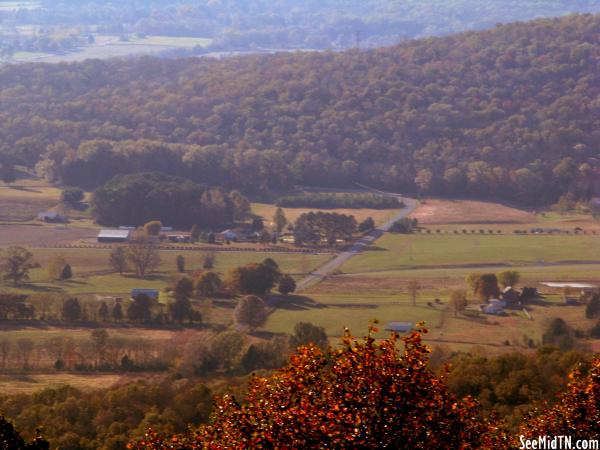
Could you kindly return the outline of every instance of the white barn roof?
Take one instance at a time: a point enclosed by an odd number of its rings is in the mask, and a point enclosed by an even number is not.
[[[98,237],[98,238],[125,239],[129,238],[131,231],[129,230],[104,229],[99,232]]]

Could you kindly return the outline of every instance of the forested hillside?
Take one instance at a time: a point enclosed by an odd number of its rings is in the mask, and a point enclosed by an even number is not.
[[[407,42],[396,47],[360,52],[283,54],[215,60],[183,59],[169,61],[147,58],[131,61],[90,61],[79,64],[9,66],[0,69],[0,153],[5,161],[33,166],[52,180],[94,188],[117,173],[160,170],[209,185],[220,185],[249,192],[286,189],[295,184],[348,186],[357,181],[393,190],[495,197],[529,203],[552,202],[569,191],[580,197],[592,196],[600,174],[600,16],[578,15],[564,18],[501,26],[489,31]]]

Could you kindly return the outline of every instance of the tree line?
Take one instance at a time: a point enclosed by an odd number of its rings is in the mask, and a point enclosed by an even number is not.
[[[303,193],[305,194],[291,195],[281,197],[276,201],[276,205],[282,207],[313,208],[352,208],[391,209],[403,207],[403,205],[398,198],[389,196],[366,193]]]
[[[565,18],[504,25],[491,30],[408,42],[395,47],[361,52],[280,54],[211,60],[180,59],[165,61],[146,57],[132,61],[89,61],[71,65],[7,66],[0,68],[2,91],[0,142],[6,164],[27,164],[51,179],[70,185],[87,184],[98,186],[117,173],[159,170],[205,184],[238,189],[246,193],[291,189],[295,184],[343,187],[358,182],[395,191],[502,198],[529,204],[554,202],[567,193],[583,199],[595,195],[599,170],[596,155],[597,66],[600,43],[596,30],[599,16],[578,15]]]

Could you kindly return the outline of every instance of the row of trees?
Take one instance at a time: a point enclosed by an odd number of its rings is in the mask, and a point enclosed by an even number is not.
[[[146,58],[135,61],[88,61],[80,64],[38,66],[34,72],[25,66],[7,66],[0,69],[0,84],[6,88],[0,113],[0,152],[15,163],[23,163],[64,184],[99,186],[116,174],[158,170],[204,183],[251,192],[278,191],[297,185],[349,186],[358,181],[395,191],[499,197],[527,203],[553,202],[569,192],[577,199],[595,195],[599,166],[595,152],[598,134],[594,121],[598,87],[593,83],[600,44],[596,31],[600,18],[586,15],[502,26],[489,31],[410,42],[394,47],[365,52],[283,54],[214,60],[181,59],[164,61]]]
[[[158,365],[143,361],[159,351],[161,360],[169,363],[169,372],[163,375],[109,388],[80,391],[71,387],[49,389],[30,395],[0,395],[0,408],[16,420],[19,427],[29,435],[42,425],[45,436],[54,448],[83,449],[124,450],[127,442],[143,436],[149,427],[170,432],[184,432],[189,425],[206,422],[212,409],[213,392],[204,385],[207,378],[226,377],[228,390],[245,382],[239,376],[253,371],[278,368],[286,364],[290,351],[312,342],[324,349],[329,345],[323,328],[307,323],[297,323],[291,336],[278,336],[270,340],[250,341],[241,333],[226,331],[211,335],[204,333],[164,342],[159,346],[153,343],[137,349],[135,340],[126,340],[112,335],[101,329],[92,331],[88,340],[78,342],[60,337],[36,343],[30,364],[41,367],[35,357],[41,353],[44,360],[49,356],[58,371],[73,368],[73,357],[78,362],[74,367],[83,370],[116,370],[120,371],[157,370]],[[5,428],[0,428],[0,439],[6,439]],[[0,339],[0,358],[4,342]]]
[[[276,201],[277,206],[288,207],[296,207],[324,209],[331,208],[360,208],[383,209],[392,209],[402,207],[402,203],[396,197],[366,193],[306,193],[302,194],[285,196],[280,198]]]

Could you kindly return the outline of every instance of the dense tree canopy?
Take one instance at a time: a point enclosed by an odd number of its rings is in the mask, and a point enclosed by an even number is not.
[[[207,184],[234,187],[247,192],[291,187],[294,183],[341,186],[360,181],[394,190],[504,197],[531,203],[553,201],[569,190],[580,196],[593,196],[600,175],[598,111],[600,38],[597,32],[600,16],[581,15],[564,18],[506,25],[487,31],[408,42],[395,47],[363,52],[281,54],[211,60],[181,59],[169,61],[147,58],[124,62],[91,60],[80,64],[6,66],[0,69],[0,135],[1,151],[53,178],[72,185],[103,183],[108,177],[121,172],[160,170]]]
[[[237,192],[229,194],[218,188],[208,189],[181,178],[155,172],[127,175],[119,175],[110,180],[103,186],[95,191],[92,200],[94,216],[99,223],[112,226],[123,225],[139,226],[145,223],[156,225],[147,229],[158,234],[162,223],[177,226],[189,226],[196,223],[205,226],[216,226],[232,222],[235,218],[246,214],[246,205],[239,202],[243,196]]]

